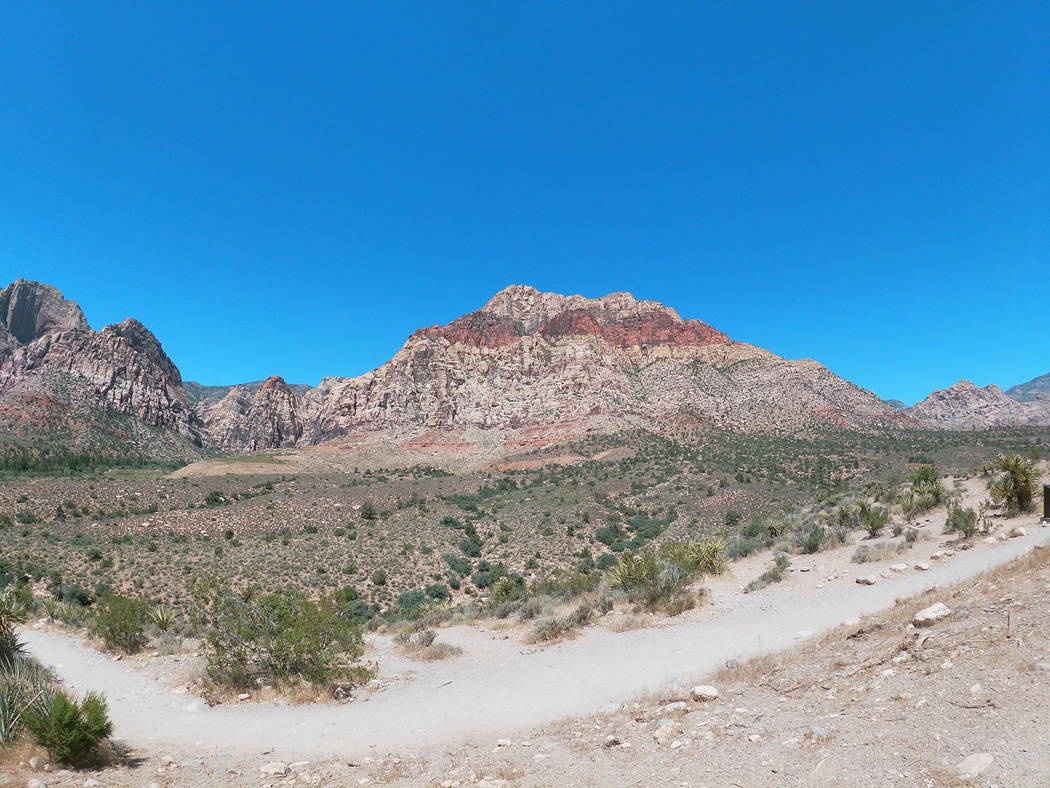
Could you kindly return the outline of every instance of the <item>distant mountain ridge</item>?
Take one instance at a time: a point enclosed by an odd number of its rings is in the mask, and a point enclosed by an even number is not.
[[[1050,396],[1050,373],[1035,378],[1025,383],[1013,386],[1005,391],[1006,396],[1020,402],[1029,402],[1034,400],[1041,396]]]
[[[963,380],[945,389],[935,391],[914,406],[903,411],[928,425],[941,429],[960,430],[985,429],[1014,426],[1050,426],[1050,395],[1041,391],[1038,385],[1030,386],[1042,378],[1038,378],[1028,384],[1014,387],[1009,391],[1022,393],[1024,399],[1014,396],[993,384],[981,388],[969,381]]]
[[[208,386],[184,380],[155,337],[133,318],[93,332],[79,307],[50,285],[19,280],[0,291],[0,421],[15,435],[46,430],[99,437],[113,415],[174,434],[191,448],[238,452],[329,443],[339,447],[381,443],[389,449],[426,453],[483,451],[491,455],[519,452],[582,434],[640,428],[660,432],[696,428],[799,434],[834,428],[872,431],[924,426],[969,430],[972,424],[1039,423],[1042,397],[1021,404],[998,390],[978,390],[970,384],[904,410],[837,376],[813,360],[787,360],[759,347],[736,341],[703,321],[682,318],[673,308],[620,292],[597,298],[546,293],[524,285],[509,285],[477,310],[445,324],[417,329],[388,363],[356,378],[327,377],[316,387],[288,384],[279,377],[233,386]],[[75,413],[79,428],[59,430]],[[958,415],[968,408],[979,414],[971,419]]]

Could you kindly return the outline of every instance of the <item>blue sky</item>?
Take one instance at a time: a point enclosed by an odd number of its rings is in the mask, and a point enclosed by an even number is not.
[[[388,360],[412,330],[471,311],[509,282],[594,296],[626,289],[789,357],[812,357],[880,395],[913,401],[960,378],[1011,385],[1048,372],[1050,124],[1050,4],[1033,2],[733,3],[721,2],[225,2],[180,2],[4,3],[0,15],[0,280],[28,277],[51,282],[82,303],[95,328],[133,315],[154,330],[187,379],[223,384],[279,374],[296,383],[361,373]]]

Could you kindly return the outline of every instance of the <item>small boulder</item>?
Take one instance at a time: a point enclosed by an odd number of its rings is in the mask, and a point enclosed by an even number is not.
[[[930,564],[925,562],[919,562],[914,565],[914,569],[921,571],[928,571],[930,568]]]
[[[889,567],[893,572],[900,573],[906,572],[908,569],[908,565],[904,563],[895,563]]]
[[[875,575],[867,575],[865,576],[858,576],[855,580],[856,584],[866,585],[870,586],[876,584],[878,579]]]
[[[687,708],[687,704],[683,701],[674,701],[676,702],[668,703],[661,708],[662,713],[674,713],[683,711]]]
[[[692,687],[691,696],[695,701],[702,702],[706,702],[718,699],[720,694],[718,689],[710,685],[700,685]]]
[[[1027,536],[1027,530],[1023,527],[1014,527],[1009,533],[1009,538],[1015,538]]]
[[[967,757],[955,766],[956,775],[961,779],[966,780],[971,780],[978,777],[990,768],[994,760],[993,756],[988,753],[974,753]]]
[[[811,725],[807,729],[805,733],[806,738],[816,741],[823,741],[829,739],[830,733],[827,728],[815,725]]]
[[[916,627],[929,626],[942,619],[950,615],[952,611],[948,606],[941,602],[938,602],[918,612],[913,618],[912,622]]]
[[[285,776],[289,774],[291,770],[290,768],[285,762],[276,761],[260,766],[260,773],[271,776]]]

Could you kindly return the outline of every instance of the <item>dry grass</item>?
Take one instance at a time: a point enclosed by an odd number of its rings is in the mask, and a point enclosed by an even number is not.
[[[39,757],[46,762],[51,762],[46,750],[33,743],[28,737],[23,737],[8,745],[0,746],[0,769],[7,771],[14,771],[25,767],[31,757]]]

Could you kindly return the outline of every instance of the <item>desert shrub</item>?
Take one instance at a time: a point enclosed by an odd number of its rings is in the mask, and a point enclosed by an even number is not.
[[[450,644],[437,642],[437,633],[431,629],[423,629],[414,633],[404,632],[395,637],[395,643],[411,656],[426,661],[445,659],[462,654],[462,648]]]
[[[978,516],[976,511],[971,508],[966,508],[954,507],[949,511],[944,528],[945,533],[958,533],[965,539],[970,539],[975,535],[978,529]]]
[[[227,505],[230,502],[228,497],[221,491],[211,491],[205,496],[204,501],[205,505],[209,507],[214,507]]]
[[[1031,510],[1038,486],[1039,472],[1035,462],[1015,454],[999,454],[993,469],[999,473],[988,486],[993,501],[1002,506],[1006,515],[1010,516]]]
[[[443,559],[450,569],[458,575],[462,577],[468,575],[472,570],[472,565],[469,560],[461,556],[451,553],[444,553]]]
[[[451,599],[451,594],[447,586],[439,583],[428,585],[424,592],[432,599],[443,601]]]
[[[733,559],[746,557],[762,549],[765,546],[763,541],[753,537],[741,537],[732,541],[727,547],[727,557]]]
[[[111,734],[112,728],[104,699],[99,694],[89,693],[80,704],[60,689],[53,694],[48,704],[31,708],[24,714],[24,725],[36,743],[46,749],[60,763],[66,765],[77,765],[85,762],[100,742]]]
[[[826,543],[828,535],[828,530],[824,527],[815,523],[799,535],[797,543],[801,552],[805,554],[813,554],[819,552]]]
[[[310,601],[297,591],[283,590],[267,594],[238,594],[216,579],[198,581],[194,589],[195,617],[204,632],[205,656],[208,677],[217,685],[241,688],[253,686],[259,681],[277,683],[298,679],[320,685],[362,678],[362,672],[354,664],[364,650],[359,626],[342,614],[333,600]]]
[[[866,531],[869,539],[873,539],[878,537],[886,526],[889,520],[889,515],[887,511],[880,507],[870,505],[866,502],[862,502],[858,507],[859,518],[861,527]]]
[[[905,545],[886,542],[876,542],[863,544],[858,546],[851,558],[852,563],[861,563],[876,562],[890,559],[907,549]]]
[[[98,606],[95,612],[94,634],[102,639],[107,648],[119,650],[129,654],[139,652],[148,641],[145,631],[148,607],[144,601],[116,595],[108,595]]]
[[[387,572],[382,569],[376,569],[371,576],[371,582],[376,586],[385,586],[387,579]]]
[[[771,584],[781,581],[790,565],[790,561],[787,555],[781,553],[776,555],[769,569],[764,572],[757,578],[749,583],[744,589],[744,593],[750,593],[766,587]]]
[[[362,519],[370,521],[377,519],[378,513],[374,504],[369,500],[365,500],[361,505],[359,513]]]

